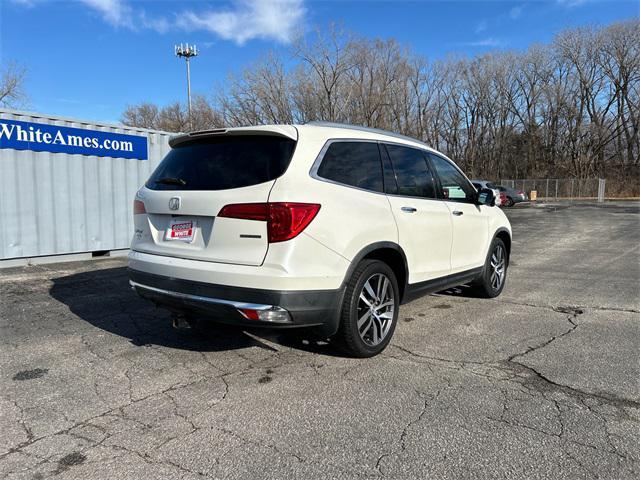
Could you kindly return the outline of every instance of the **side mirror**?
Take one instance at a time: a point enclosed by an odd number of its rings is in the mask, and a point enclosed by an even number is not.
[[[495,206],[495,196],[493,190],[486,188],[481,188],[477,194],[477,204],[491,206]]]

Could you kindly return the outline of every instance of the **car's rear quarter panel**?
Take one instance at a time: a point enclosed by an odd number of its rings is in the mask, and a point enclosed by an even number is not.
[[[338,129],[323,129],[319,128],[307,129],[299,127],[299,142],[292,162],[286,173],[276,181],[270,195],[270,201],[296,201],[322,204],[316,217],[302,234],[315,240],[318,244],[310,248],[306,253],[308,257],[305,263],[310,270],[322,268],[319,264],[322,258],[316,258],[316,254],[321,245],[348,261],[336,274],[341,284],[350,263],[363,248],[378,242],[398,242],[398,230],[386,195],[371,192],[314,178],[310,174],[310,170],[326,142],[330,139],[342,138],[346,139],[353,138],[353,133],[347,135]],[[367,136],[359,136],[359,141]],[[377,140],[372,135],[370,140]]]

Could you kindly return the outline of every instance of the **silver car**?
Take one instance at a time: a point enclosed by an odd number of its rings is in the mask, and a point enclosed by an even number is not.
[[[499,188],[490,182],[485,180],[477,180],[473,179],[472,182],[473,186],[479,191],[480,189],[485,188],[493,190],[495,198],[495,205],[500,206],[502,205],[501,201],[500,192]]]
[[[528,197],[524,191],[499,185],[495,187],[499,189],[501,195],[499,196],[503,197],[503,205],[506,207],[512,207],[517,203],[524,202],[528,201]]]

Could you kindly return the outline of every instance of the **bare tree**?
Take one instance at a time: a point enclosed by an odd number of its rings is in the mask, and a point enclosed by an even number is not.
[[[0,106],[7,108],[24,108],[28,101],[28,97],[24,89],[24,84],[27,70],[14,61],[10,61],[0,67]]]
[[[333,26],[295,44],[288,58],[271,53],[239,74],[230,76],[225,88],[218,88],[213,103],[201,96],[195,101],[196,128],[273,123],[292,123],[319,120],[337,121],[393,130],[422,139],[464,166],[471,175],[497,179],[501,177],[568,176],[579,178],[602,174],[637,179],[631,183],[639,191],[640,149],[640,20],[634,19],[601,28],[579,28],[562,31],[550,44],[532,46],[525,51],[497,51],[472,58],[448,57],[432,64],[392,39],[367,39],[347,33]],[[125,123],[174,131],[187,130],[185,107],[177,103],[161,108],[147,104],[130,107],[122,114]]]
[[[154,129],[158,129],[159,113],[159,109],[157,105],[146,102],[141,103],[141,104],[133,106],[128,106],[123,113],[121,119],[122,123],[126,125],[144,128]]]
[[[176,102],[161,108],[152,103],[144,102],[138,105],[128,106],[122,115],[121,122],[125,125],[171,132],[185,132],[190,130],[187,106]],[[192,101],[192,117],[194,131],[224,126],[224,122],[220,114],[204,96],[195,94]]]
[[[220,91],[217,99],[225,121],[229,125],[243,125],[293,123],[294,119],[294,111],[292,95],[290,85],[292,76],[285,70],[282,60],[270,52],[262,61],[244,70],[242,77],[231,76],[228,81],[228,89]]]
[[[602,54],[600,58],[603,70],[609,83],[613,86],[616,112],[616,130],[620,131],[613,154],[620,156],[620,161],[633,165],[640,165],[640,30],[638,22],[628,21],[611,25],[602,32]]]
[[[349,52],[352,47],[351,36],[332,24],[327,32],[317,31],[314,43],[309,43],[302,39],[294,47],[295,55],[303,61],[305,73],[312,82],[311,87],[305,90],[313,96],[315,101],[307,101],[304,103],[314,105],[316,111],[311,117],[317,119],[323,119],[329,121],[338,121],[340,113],[349,101],[347,91],[346,78],[348,71],[352,68]]]

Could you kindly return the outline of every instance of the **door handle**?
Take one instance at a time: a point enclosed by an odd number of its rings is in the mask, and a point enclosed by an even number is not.
[[[409,213],[413,213],[417,211],[417,209],[413,207],[408,207],[404,206],[406,207],[401,207],[401,210],[404,212]]]
[[[463,215],[463,212],[461,211],[456,210],[451,213],[455,216],[459,216]]]

